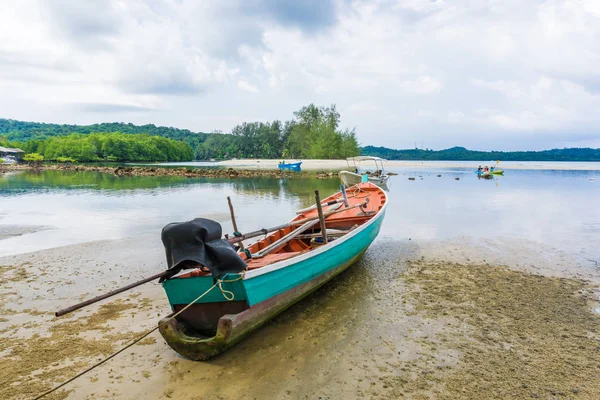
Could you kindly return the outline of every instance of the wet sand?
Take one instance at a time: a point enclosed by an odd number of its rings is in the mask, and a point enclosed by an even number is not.
[[[48,229],[52,229],[53,228],[48,226],[32,225],[0,225],[0,240],[5,239],[10,237],[14,237],[32,233]],[[0,215],[0,219],[2,219],[2,215]]]
[[[458,241],[394,241],[380,237],[357,264],[227,352],[208,362],[192,362],[179,356],[165,344],[158,332],[47,398],[92,399],[298,399],[411,398],[415,399],[556,398],[597,399],[600,395],[598,351],[600,347],[600,316],[592,310],[598,309],[600,274],[593,260],[584,260],[550,249],[539,250],[535,243],[498,239],[481,245],[466,237]],[[2,359],[0,363],[0,398],[28,399],[67,379],[151,328],[170,311],[161,287],[153,283],[58,319],[51,314],[57,309],[163,270],[165,262],[162,247],[157,234],[114,241],[94,242],[0,258],[0,335]]]

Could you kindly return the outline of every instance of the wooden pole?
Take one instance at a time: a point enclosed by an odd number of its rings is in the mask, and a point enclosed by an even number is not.
[[[323,239],[323,243],[326,244],[328,243],[327,239],[327,235],[325,221],[323,214],[319,192],[318,190],[315,190],[316,205],[318,212],[321,228],[322,235]]]
[[[236,221],[233,206],[230,197],[228,196],[227,198],[230,211],[231,218],[233,227],[235,232],[239,232],[238,229]],[[243,242],[240,241],[239,244],[242,251],[244,250],[244,246]]]
[[[121,288],[112,291],[96,297],[74,305],[58,311],[54,315],[58,317],[79,309],[107,298],[123,292],[130,289],[162,277],[169,273],[169,271],[163,271],[163,272],[133,283]]]

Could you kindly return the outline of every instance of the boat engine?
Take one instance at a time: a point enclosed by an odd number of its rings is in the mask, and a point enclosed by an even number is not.
[[[218,222],[203,218],[197,218],[190,221],[171,223],[162,228],[161,238],[165,248],[168,270],[173,272],[162,278],[159,282],[170,279],[184,269],[207,268],[211,273],[214,281],[228,273],[237,273],[246,269],[246,264],[234,248],[226,239],[222,239],[222,227]]]

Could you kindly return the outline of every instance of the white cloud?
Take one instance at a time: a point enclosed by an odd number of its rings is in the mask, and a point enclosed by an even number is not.
[[[441,89],[443,85],[436,79],[430,76],[422,76],[412,80],[406,80],[399,83],[398,86],[405,92],[411,94],[429,94],[438,93]]]
[[[456,124],[461,122],[465,119],[465,115],[462,112],[458,111],[452,111],[452,110],[448,112],[448,122],[451,123]]]
[[[358,103],[353,104],[347,109],[351,112],[355,112],[362,113],[360,112],[371,113],[376,112],[380,110],[381,109],[378,105],[368,102],[360,102]]]
[[[267,2],[198,2],[193,0],[129,1],[61,1],[26,0],[0,3],[0,117],[52,122],[81,123],[120,120],[137,123],[154,123],[205,131],[219,129],[226,132],[247,118],[288,119],[293,111],[310,102],[322,104],[337,103],[345,126],[356,126],[360,143],[406,148],[423,139],[433,148],[455,145],[484,148],[492,137],[496,148],[547,148],[567,143],[596,143],[600,126],[600,3],[594,0],[527,2],[516,0],[437,0],[305,2],[302,6],[281,4],[272,9]],[[263,96],[236,96],[239,90],[267,95]]]
[[[243,90],[246,91],[253,93],[258,93],[259,91],[257,87],[251,84],[244,79],[240,79],[237,84],[238,87]]]
[[[588,92],[582,85],[565,80],[560,80],[541,75],[535,82],[527,83],[512,81],[496,81],[492,82],[476,79],[471,82],[475,86],[487,90],[499,93],[506,99],[507,104],[502,111],[492,112],[480,119],[480,123],[484,124],[488,122],[501,128],[516,131],[551,131],[558,130],[565,126],[575,126],[579,124],[594,124],[598,123],[597,111],[600,106],[600,95]]]

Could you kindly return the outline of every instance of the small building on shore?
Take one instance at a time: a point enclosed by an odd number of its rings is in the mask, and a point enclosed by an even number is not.
[[[22,150],[18,148],[8,148],[0,146],[0,159],[3,159],[5,163],[14,163],[22,160],[25,152]]]

